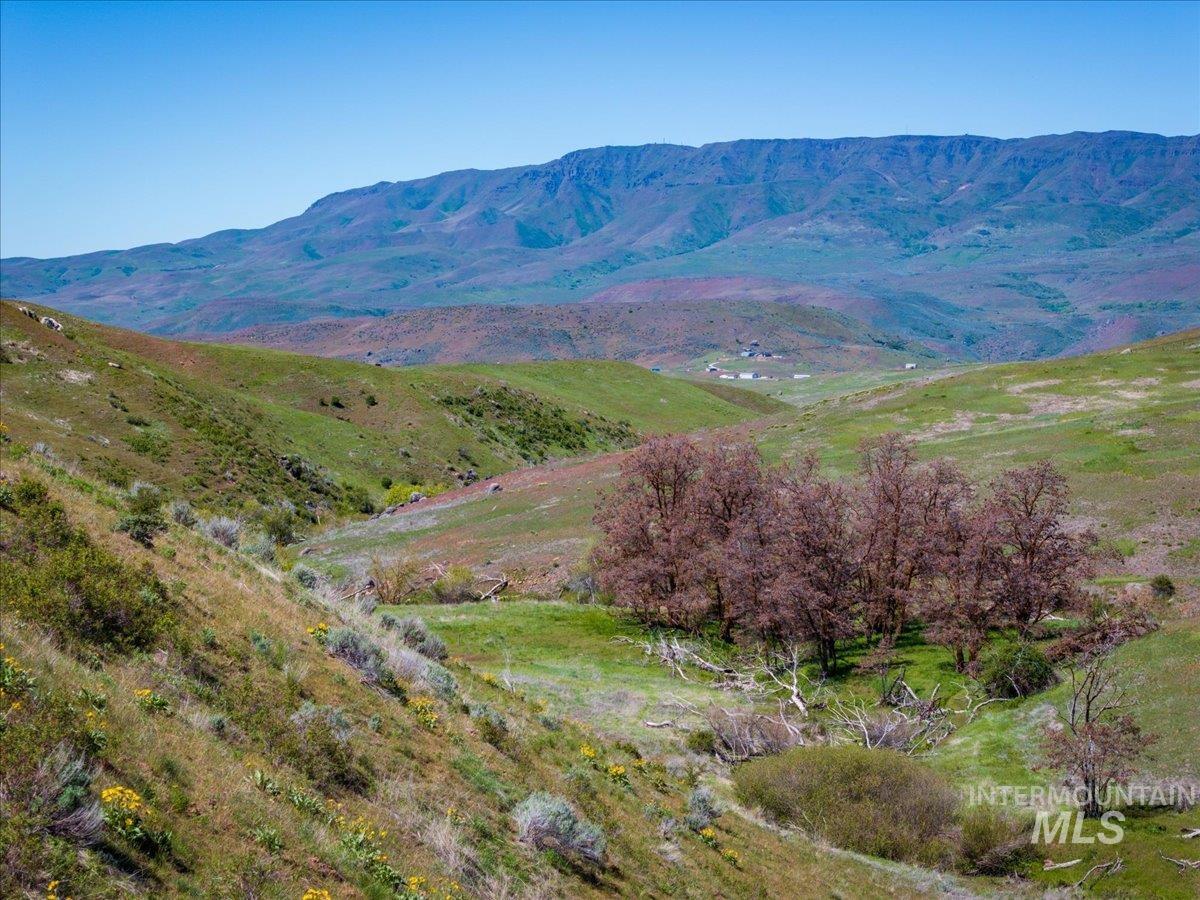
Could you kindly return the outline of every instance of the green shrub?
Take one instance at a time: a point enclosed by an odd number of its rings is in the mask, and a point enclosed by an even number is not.
[[[351,744],[352,728],[342,711],[335,707],[319,706],[307,701],[289,718],[295,732],[276,745],[282,754],[308,775],[325,792],[341,787],[361,792],[371,785],[371,775],[357,761]]]
[[[126,504],[131,514],[159,514],[163,501],[163,491],[156,486],[146,482],[138,481],[131,486],[126,495]]]
[[[400,505],[410,501],[414,494],[419,494],[426,498],[432,498],[449,490],[449,486],[441,483],[424,483],[400,482],[391,484],[388,488],[384,498],[384,506],[391,506]]]
[[[961,868],[969,874],[992,875],[1003,875],[1011,873],[1036,854],[1036,845],[1031,842],[1029,824],[1010,817],[996,807],[983,805],[968,808],[961,814],[959,846]]]
[[[1174,584],[1171,578],[1165,574],[1158,574],[1151,580],[1150,585],[1155,599],[1162,600],[1169,599],[1174,596],[1176,589]]]
[[[502,747],[508,736],[509,731],[507,722],[502,714],[486,704],[476,704],[471,707],[469,713],[479,735],[486,742],[498,748]]]
[[[561,797],[540,792],[531,795],[513,810],[520,840],[538,850],[553,850],[568,858],[595,863],[603,863],[607,842],[602,830],[597,826],[581,818],[568,801]]]
[[[131,539],[146,547],[151,547],[156,536],[166,531],[167,525],[161,514],[163,495],[159,487],[140,481],[134,483],[126,494],[126,503],[129,513],[120,519],[116,526],[117,531],[128,534]]]
[[[451,566],[442,577],[433,582],[429,589],[432,601],[441,604],[458,604],[477,600],[478,596],[475,585],[475,577],[472,571],[464,566]]]
[[[305,588],[312,589],[316,588],[320,582],[320,576],[317,571],[301,563],[294,566],[290,572],[295,581]]]
[[[1029,696],[1053,685],[1057,679],[1052,665],[1043,652],[1033,644],[1026,642],[1003,641],[985,648],[979,658],[979,681],[989,696],[1008,699]]]
[[[372,514],[375,510],[374,505],[366,489],[358,485],[344,485],[342,491],[342,508],[353,513]]]
[[[166,531],[167,524],[158,513],[139,513],[123,516],[114,527],[116,531],[127,534],[130,539],[143,546],[149,548],[153,546],[154,540],[158,535]]]
[[[924,765],[902,754],[853,746],[820,746],[795,749],[742,764],[733,774],[738,796],[747,805],[759,807],[776,821],[804,827],[840,847],[893,860],[935,864],[951,855],[951,835],[958,799],[953,789],[943,778]]]
[[[283,500],[275,503],[263,510],[259,517],[261,526],[272,541],[285,546],[296,542],[299,538],[302,521],[296,510],[295,506],[289,501]]]
[[[706,728],[700,728],[687,733],[685,741],[687,747],[694,752],[710,755],[716,755],[716,736],[713,730]]]
[[[246,554],[265,563],[271,564],[276,561],[276,546],[274,540],[268,535],[264,533],[259,533],[251,535],[242,548]]]
[[[148,565],[136,569],[103,547],[96,546],[84,530],[72,527],[61,504],[50,499],[44,484],[24,478],[13,488],[11,506],[17,522],[4,524],[7,539],[0,547],[0,610],[51,628],[68,642],[121,651],[148,647],[170,626],[173,609],[167,590]]]

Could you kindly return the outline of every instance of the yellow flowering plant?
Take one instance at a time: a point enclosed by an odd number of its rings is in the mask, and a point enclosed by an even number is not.
[[[149,828],[145,821],[147,809],[141,796],[134,789],[121,785],[116,785],[101,790],[100,800],[104,821],[112,830],[135,846],[150,852],[164,852],[170,849],[172,836],[169,831]]]
[[[592,746],[590,744],[584,743],[579,748],[580,755],[589,760],[594,760],[597,756],[597,750]]]
[[[629,784],[628,780],[626,766],[619,764],[610,764],[606,770],[607,776],[614,781],[627,786]]]
[[[165,697],[148,688],[135,690],[134,694],[141,709],[146,712],[167,714],[171,713],[171,704]]]
[[[440,716],[436,710],[436,701],[426,696],[414,696],[407,699],[407,706],[411,709],[421,725],[430,731],[437,731],[439,724]]]

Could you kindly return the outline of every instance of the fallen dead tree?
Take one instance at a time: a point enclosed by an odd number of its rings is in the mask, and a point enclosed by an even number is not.
[[[672,704],[702,722],[718,737],[718,756],[736,761],[763,752],[762,747],[793,746],[802,734],[807,743],[823,739],[857,743],[869,748],[892,749],[910,755],[927,751],[944,740],[961,725],[971,722],[994,698],[975,698],[965,683],[949,701],[942,697],[940,683],[927,698],[920,697],[904,678],[904,671],[884,680],[878,700],[836,698],[823,680],[814,682],[805,672],[807,659],[799,645],[741,653],[724,659],[676,636],[658,635],[643,641],[622,637],[614,640],[634,646],[670,670],[681,681],[706,684],[717,691],[740,697],[737,705],[715,703],[706,709],[675,699]],[[669,727],[675,724],[672,720],[646,724],[650,727]],[[764,704],[777,707],[774,713],[763,712]]]

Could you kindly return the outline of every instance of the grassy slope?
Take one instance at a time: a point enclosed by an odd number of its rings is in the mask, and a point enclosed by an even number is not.
[[[1128,354],[1113,351],[1077,358],[992,366],[945,374],[920,373],[916,381],[892,384],[910,373],[883,373],[884,385],[858,374],[840,377],[833,386],[815,378],[791,389],[800,408],[734,430],[757,439],[768,459],[789,459],[814,449],[834,472],[852,470],[859,441],[895,429],[917,438],[921,456],[947,455],[957,459],[971,476],[984,481],[1004,468],[1050,458],[1067,473],[1076,496],[1075,512],[1112,541],[1125,541],[1126,558],[1109,573],[1114,577],[1143,578],[1167,571],[1190,593],[1200,584],[1200,556],[1188,543],[1200,529],[1200,455],[1195,452],[1200,412],[1200,331],[1141,344]],[[470,491],[450,503],[352,530],[322,535],[315,545],[326,561],[335,565],[344,554],[363,559],[374,549],[387,553],[406,551],[429,557],[535,568],[531,581],[552,580],[586,549],[594,533],[590,523],[597,492],[611,481],[617,464],[616,459],[534,470],[538,475],[508,484],[502,496]],[[850,393],[820,399],[827,390],[849,389]]]
[[[805,410],[796,422],[768,430],[761,444],[769,457],[790,458],[813,448],[836,472],[852,469],[859,440],[897,429],[916,438],[922,457],[953,456],[974,476],[983,479],[1005,468],[1043,459],[1053,460],[1070,478],[1080,514],[1124,531],[1170,520],[1183,525],[1200,521],[1200,456],[1194,452],[1200,424],[1200,332],[1192,331],[1138,345],[1129,354],[1116,350],[1081,357],[985,367],[929,382],[829,399]]]
[[[150,564],[180,602],[177,635],[165,653],[110,658],[94,669],[65,653],[36,624],[7,620],[0,629],[0,643],[43,684],[69,697],[84,687],[109,697],[103,716],[111,740],[101,753],[94,789],[123,783],[146,798],[150,823],[174,832],[174,859],[110,856],[126,892],[153,895],[298,897],[307,886],[329,888],[335,897],[384,896],[338,844],[336,832],[254,787],[247,773],[260,767],[283,786],[312,790],[305,776],[272,749],[254,727],[268,705],[287,711],[304,699],[341,708],[353,727],[352,749],[376,774],[376,786],[360,792],[345,790],[335,796],[348,820],[358,816],[390,834],[379,841],[395,867],[405,874],[460,881],[471,894],[536,884],[537,896],[651,895],[712,896],[912,896],[932,888],[936,879],[827,854],[812,845],[729,813],[718,824],[721,843],[739,851],[743,864],[737,869],[692,836],[684,835],[672,850],[656,832],[660,815],[680,817],[688,787],[652,762],[648,775],[631,771],[629,788],[580,763],[579,745],[586,741],[600,749],[600,763],[629,763],[632,757],[573,721],[555,731],[540,723],[536,704],[489,682],[467,665],[453,665],[464,699],[487,702],[507,716],[514,737],[503,752],[483,742],[458,703],[438,703],[442,729],[435,735],[421,728],[400,702],[361,683],[353,671],[323,652],[304,629],[322,618],[337,623],[302,591],[177,525],[149,552],[112,533],[116,512],[75,488],[80,482],[59,474],[52,493],[66,504],[70,517],[132,564]],[[610,865],[593,877],[559,865],[516,843],[509,810],[535,789],[567,795],[610,836]],[[151,715],[139,709],[133,691],[148,686],[170,699],[173,715]],[[61,883],[62,895],[106,896],[116,893],[111,883]],[[277,829],[283,848],[273,854],[249,838],[259,825]],[[217,734],[205,724],[219,711],[245,726]],[[8,475],[36,470],[29,463],[5,463]]]
[[[47,443],[55,453],[97,473],[103,457],[146,480],[186,488],[209,501],[223,495],[272,494],[287,485],[274,460],[282,454],[297,453],[328,470],[336,480],[380,493],[379,479],[453,482],[453,472],[474,468],[485,477],[523,463],[514,448],[501,440],[489,439],[451,417],[436,398],[506,384],[531,392],[544,408],[562,408],[569,417],[628,421],[641,433],[691,430],[745,420],[758,413],[753,397],[744,408],[680,381],[661,378],[635,366],[618,363],[557,363],[480,367],[422,367],[399,370],[264,350],[171,342],[61,316],[68,329],[60,335],[23,316],[8,302],[0,305],[0,331],[8,356],[19,362],[4,369],[4,420],[14,438],[24,444]],[[156,455],[128,446],[144,432],[157,441]],[[593,432],[593,450],[611,446]]]

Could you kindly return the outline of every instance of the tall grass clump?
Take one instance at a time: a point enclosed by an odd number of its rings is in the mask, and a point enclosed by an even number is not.
[[[431,633],[423,620],[417,617],[400,618],[386,612],[380,619],[380,624],[386,629],[395,631],[403,643],[428,658],[437,661],[446,660],[448,653],[444,640]]]

